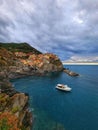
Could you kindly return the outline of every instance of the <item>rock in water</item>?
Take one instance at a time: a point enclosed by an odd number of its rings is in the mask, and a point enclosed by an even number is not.
[[[63,68],[65,69],[62,70],[70,76],[79,76],[79,74],[75,72],[71,71],[68,69]]]

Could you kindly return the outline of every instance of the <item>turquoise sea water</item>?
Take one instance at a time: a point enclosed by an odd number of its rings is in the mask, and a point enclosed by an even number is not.
[[[29,93],[30,97],[30,105],[31,109],[33,112],[34,122],[34,126],[31,130],[98,130],[98,66],[92,66],[72,65],[67,65],[66,68],[69,68],[74,71],[80,74],[80,76],[78,77],[71,77],[63,73],[47,76],[39,77],[35,76],[27,77],[21,79],[13,80],[12,82],[17,90],[24,92]],[[55,89],[55,87],[57,83],[61,83],[69,85],[72,89],[72,92],[62,92]]]

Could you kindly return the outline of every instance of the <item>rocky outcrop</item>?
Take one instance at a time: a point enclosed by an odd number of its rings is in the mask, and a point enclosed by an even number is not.
[[[9,81],[4,79],[3,82],[1,80],[0,85],[0,116],[2,117],[3,114],[3,117],[0,121],[1,122],[0,127],[1,130],[1,127],[5,127],[3,125],[3,118],[7,118],[6,119],[6,125],[8,128],[11,124],[8,123],[9,119],[8,120],[7,116],[10,116],[17,119],[17,130],[20,129],[18,130],[22,130],[24,128],[26,130],[31,130],[32,122],[32,115],[30,111],[29,110],[29,103],[28,105],[29,98],[28,94],[17,92],[14,88]],[[14,122],[12,118],[12,123]],[[16,126],[13,126],[13,130],[14,128]]]
[[[59,58],[55,55],[50,53],[42,54],[34,54],[31,52],[27,53],[21,52],[10,52],[7,50],[3,48],[1,48],[0,51],[0,67],[1,65],[0,75],[6,76],[8,79],[9,77],[9,79],[22,77],[27,75],[44,74],[51,72],[58,72],[63,70],[63,66]]]
[[[0,75],[2,75],[8,78],[9,79],[19,78],[24,76],[33,75],[46,74],[50,72],[58,72],[63,70],[63,66],[60,60],[56,55],[50,54],[46,54],[34,55],[35,54],[31,55],[26,59],[17,59],[14,63],[14,65],[11,65],[7,67],[7,66],[3,68],[3,72],[1,69]]]
[[[62,70],[70,76],[79,76],[79,74],[75,72],[71,71],[68,69],[65,68]]]

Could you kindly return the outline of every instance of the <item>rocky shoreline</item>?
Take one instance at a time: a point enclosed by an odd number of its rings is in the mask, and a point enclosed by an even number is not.
[[[6,125],[6,129],[4,130],[11,130],[7,128],[12,127],[10,128],[14,130],[14,129],[21,130],[31,130],[32,125],[33,123],[33,119],[31,111],[29,109],[29,95],[25,93],[21,93],[15,90],[15,89],[9,81],[8,79],[3,79],[1,80],[0,81],[0,117],[2,117],[2,119],[0,121],[1,125],[0,123],[0,129],[4,127],[5,127],[3,124],[4,124],[4,120],[6,120],[6,124],[4,125]],[[14,125],[12,126],[13,123],[16,123],[13,119],[16,118],[17,122],[17,123],[14,127]],[[8,121],[10,120],[12,120],[10,124]],[[8,118],[9,116],[9,120]],[[1,76],[0,78],[1,79]]]
[[[31,52],[27,53],[21,52],[16,48],[15,48],[14,52],[7,50],[8,49],[12,47],[8,45],[9,48],[6,49],[2,47],[0,47],[0,129],[5,128],[5,130],[31,130],[31,129],[33,125],[33,115],[30,110],[29,107],[29,95],[26,93],[21,93],[15,90],[14,86],[10,83],[11,78],[12,79],[19,78],[26,76],[37,75],[45,75],[52,72],[59,72],[63,70],[63,66],[60,60],[56,55],[48,53],[46,54],[41,54],[38,50],[36,54],[36,51],[33,47],[33,49],[35,52]],[[28,48],[31,50],[32,50],[30,47]]]

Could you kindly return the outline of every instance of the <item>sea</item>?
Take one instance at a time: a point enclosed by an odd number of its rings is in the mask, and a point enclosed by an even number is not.
[[[17,90],[21,92],[25,92],[29,94],[30,98],[30,111],[32,111],[33,115],[33,125],[32,130],[98,130],[98,66],[96,65],[64,65],[65,68],[69,68],[71,70],[80,74],[80,76],[76,77],[71,77],[67,75],[67,74],[63,72],[59,73],[50,74],[47,76],[31,76],[23,78],[17,79],[11,81]],[[72,92],[63,92],[56,89],[55,87],[58,83],[65,84],[72,88]]]

